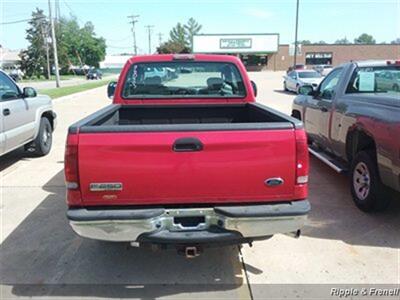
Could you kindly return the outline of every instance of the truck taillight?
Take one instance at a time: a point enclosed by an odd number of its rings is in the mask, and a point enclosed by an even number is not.
[[[74,134],[69,134],[67,138],[64,163],[64,168],[66,184],[67,189],[78,189],[79,185],[78,168],[78,135]]]
[[[304,130],[297,130],[295,131],[296,139],[296,184],[305,184],[308,182],[309,164],[309,158],[307,138],[306,134]]]

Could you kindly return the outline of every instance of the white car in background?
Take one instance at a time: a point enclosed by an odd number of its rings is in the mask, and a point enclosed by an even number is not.
[[[323,76],[325,77],[327,75],[332,71],[333,67],[330,65],[316,65],[313,69],[319,73]]]
[[[306,69],[302,70],[295,70],[288,73],[284,78],[283,86],[285,91],[290,91],[298,93],[300,87],[306,84],[307,85],[311,85],[314,89],[315,90],[316,89],[323,78],[320,73],[319,73],[314,70],[309,70]]]

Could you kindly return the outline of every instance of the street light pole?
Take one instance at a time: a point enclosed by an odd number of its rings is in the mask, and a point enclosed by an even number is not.
[[[296,18],[295,31],[295,35],[294,52],[294,63],[293,67],[297,66],[296,65],[297,56],[298,40],[298,23],[299,5],[299,0],[297,0],[296,7]]]
[[[152,28],[155,26],[151,25],[146,25],[148,26],[144,26],[147,28],[148,32],[148,40],[149,54],[151,54],[151,38]]]
[[[60,80],[58,64],[57,44],[56,38],[55,34],[54,21],[52,17],[52,13],[51,0],[48,0],[49,10],[49,15],[51,27],[52,40],[54,55],[55,74],[56,76],[56,86],[57,88],[60,87]]]
[[[158,32],[159,43],[159,47],[162,43],[162,38],[163,34],[161,32],[159,34]]]

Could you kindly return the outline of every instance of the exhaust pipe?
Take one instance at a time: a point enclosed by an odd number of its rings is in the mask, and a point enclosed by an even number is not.
[[[301,230],[299,228],[299,230],[292,232],[285,233],[285,235],[295,238],[299,238],[301,234]]]

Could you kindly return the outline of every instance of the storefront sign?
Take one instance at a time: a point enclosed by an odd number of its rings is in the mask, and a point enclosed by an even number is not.
[[[221,38],[220,41],[220,48],[223,49],[248,49],[252,47],[252,39],[250,38]]]

